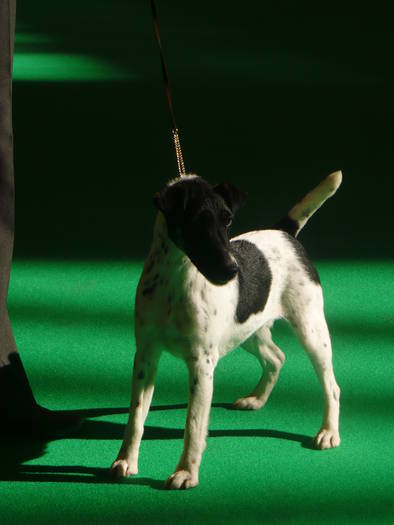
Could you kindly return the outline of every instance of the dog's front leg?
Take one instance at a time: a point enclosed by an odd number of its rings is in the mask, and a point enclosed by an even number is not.
[[[208,425],[209,414],[211,405],[213,389],[213,375],[217,359],[211,356],[207,356],[202,352],[198,356],[193,358],[187,363],[189,370],[189,399],[187,417],[184,439],[184,448],[179,462],[175,471],[168,479],[166,483],[166,488],[171,489],[184,489],[194,487],[198,485],[198,474],[203,452],[205,448]]]
[[[154,389],[154,381],[160,355],[160,351],[148,345],[138,344],[137,340],[137,351],[135,356],[132,383],[132,392],[129,416],[127,425],[125,430],[123,442],[119,452],[117,458],[112,465],[111,470],[112,475],[119,478],[137,474],[138,472],[138,458],[140,445],[143,433],[145,420],[149,411]]]

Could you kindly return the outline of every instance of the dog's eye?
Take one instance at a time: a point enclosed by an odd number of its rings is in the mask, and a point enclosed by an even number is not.
[[[223,210],[221,216],[222,214],[222,220],[224,224],[227,228],[231,226],[233,216],[232,215],[232,214],[225,210]]]

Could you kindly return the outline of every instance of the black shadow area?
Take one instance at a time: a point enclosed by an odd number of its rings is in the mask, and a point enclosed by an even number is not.
[[[0,481],[11,481],[21,467],[22,464],[26,462],[43,456],[46,452],[47,441],[42,440],[24,439],[19,439],[12,436],[7,436],[0,439],[1,460],[0,465]]]
[[[103,440],[115,440],[123,438],[124,428],[124,424],[105,421],[96,421],[89,418],[113,414],[129,413],[127,408],[107,408],[103,409],[90,409],[75,411],[73,413],[86,418],[83,424],[71,434],[67,437],[72,439]],[[312,438],[309,436],[270,429],[232,429],[228,430],[209,430],[209,438],[224,437],[252,437],[273,438],[297,442],[299,442],[303,448],[313,449],[313,445]],[[183,439],[184,435],[184,429],[178,429],[145,425],[143,438],[144,440],[171,439]],[[155,411],[182,410],[187,408],[187,404],[175,404],[171,405],[159,405],[150,407],[150,411]],[[232,404],[226,403],[213,403],[211,408],[222,408],[230,410],[234,409]]]
[[[165,481],[138,477],[117,481],[110,477],[108,468],[98,467],[55,465],[24,465],[23,463],[41,456],[45,454],[46,442],[35,440],[17,440],[9,438],[1,439],[3,461],[0,467],[0,481],[13,482],[41,482],[103,484],[113,483],[148,486],[157,490],[163,490]],[[67,439],[96,440],[121,440],[124,432],[124,424],[86,419],[80,427],[67,436]],[[303,448],[312,449],[312,438],[304,435],[269,429],[226,429],[209,431],[209,438],[234,437],[255,437],[280,439],[300,443]],[[184,428],[167,428],[156,426],[145,426],[143,440],[182,440],[184,435]],[[79,410],[78,414],[87,418],[113,414],[127,413],[127,409],[123,408],[105,409],[95,409]],[[186,404],[153,406],[151,410],[186,409]],[[228,408],[232,405],[217,403],[214,407]]]

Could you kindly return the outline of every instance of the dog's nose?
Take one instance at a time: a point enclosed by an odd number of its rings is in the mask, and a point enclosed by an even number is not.
[[[228,269],[229,276],[234,277],[238,272],[238,264],[234,261],[227,266],[227,271]]]

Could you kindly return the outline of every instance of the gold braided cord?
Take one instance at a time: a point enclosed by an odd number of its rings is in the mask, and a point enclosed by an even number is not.
[[[177,163],[179,176],[181,177],[185,175],[186,173],[183,157],[180,142],[179,136],[178,129],[174,129],[172,130],[175,149]]]

